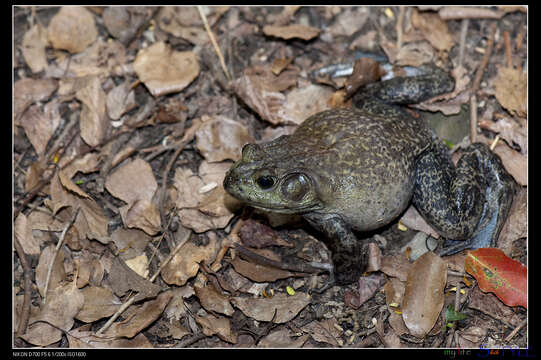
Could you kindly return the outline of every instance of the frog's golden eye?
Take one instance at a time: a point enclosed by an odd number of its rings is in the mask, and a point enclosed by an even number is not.
[[[304,196],[308,191],[310,186],[309,181],[305,175],[297,173],[289,175],[283,182],[281,189],[284,196],[289,199],[294,201],[298,201],[302,200]]]
[[[265,190],[270,188],[274,185],[275,181],[273,177],[268,175],[264,175],[257,178],[256,181],[258,185],[260,188]]]

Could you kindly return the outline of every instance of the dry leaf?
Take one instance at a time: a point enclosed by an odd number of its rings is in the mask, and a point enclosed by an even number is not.
[[[238,257],[231,261],[231,262],[237,272],[253,281],[260,282],[272,282],[281,279],[293,276],[294,274],[288,271],[268,266],[258,264],[242,260]]]
[[[414,27],[420,30],[425,39],[435,48],[440,51],[450,51],[454,43],[453,38],[450,33],[446,22],[441,19],[439,14],[425,12],[421,13],[414,9],[411,19],[411,22]]]
[[[432,252],[427,252],[416,261],[412,265],[408,273],[408,278],[402,304],[403,319],[411,334],[418,337],[424,337],[434,326],[443,307],[444,299],[444,289],[447,277],[447,263]]]
[[[521,186],[528,186],[528,158],[519,152],[512,149],[505,143],[501,143],[492,151],[500,157],[505,168]]]
[[[48,37],[49,41],[55,49],[67,50],[71,53],[80,53],[96,40],[98,33],[92,13],[87,10],[83,7],[64,6],[60,10],[51,20],[48,27]]]
[[[304,343],[308,340],[309,336],[308,334],[295,338],[295,334],[288,329],[283,327],[278,330],[273,331],[259,341],[258,346],[264,348],[298,348],[302,347]]]
[[[268,36],[273,36],[285,39],[287,40],[293,38],[300,38],[304,40],[310,40],[315,37],[319,35],[320,30],[316,28],[308,26],[297,24],[282,26],[276,26],[268,25],[263,27],[263,32]]]
[[[383,257],[380,269],[382,272],[389,276],[396,277],[402,281],[406,281],[407,279],[409,270],[412,264],[408,260],[402,253],[401,253],[396,255],[388,255]]]
[[[77,99],[81,101],[83,105],[81,110],[80,121],[81,136],[86,143],[91,146],[96,146],[102,143],[105,137],[109,124],[106,112],[106,96],[101,86],[100,80],[96,75],[88,79],[84,87],[80,88],[75,95]]]
[[[259,321],[272,321],[275,323],[283,323],[288,321],[295,317],[300,311],[310,303],[310,297],[307,293],[297,292],[295,295],[291,296],[281,293],[276,294],[273,298],[259,298],[233,297],[231,300],[234,305],[242,311],[245,315],[253,318]]]
[[[54,91],[58,88],[58,81],[54,79],[40,79],[24,78],[15,82],[13,89],[13,115],[16,120],[26,108],[34,102],[43,101],[49,98]],[[15,123],[17,125],[21,124]]]
[[[286,103],[284,107],[285,112],[283,115],[283,120],[289,123],[300,124],[310,116],[325,110],[330,110],[329,101],[333,93],[333,91],[328,87],[311,84],[308,86],[291,90],[287,95],[286,99]]]
[[[58,113],[58,107],[54,109],[49,108],[49,112],[45,112],[37,105],[32,105],[22,115],[19,120],[19,124],[25,129],[25,133],[35,150],[37,155],[40,156],[44,154],[48,142],[59,124],[60,117]]]
[[[180,250],[162,270],[160,274],[163,280],[168,284],[174,284],[180,286],[184,285],[190,278],[196,275],[199,269],[199,265],[202,261],[209,265],[214,260],[219,249],[215,236],[209,238],[209,242],[207,245],[197,246],[191,241],[186,242]]]
[[[114,314],[122,304],[120,300],[115,296],[111,290],[103,287],[91,286],[87,286],[80,291],[84,297],[84,305],[75,317],[77,320],[90,323],[105,317],[108,317]]]
[[[136,291],[135,300],[136,302],[147,298],[155,297],[160,290],[159,286],[140,276],[127,266],[124,261],[115,256],[109,272],[109,282],[116,295],[121,297],[128,291]]]
[[[35,345],[46,346],[58,341],[61,339],[63,333],[60,329],[68,332],[74,324],[74,318],[83,306],[84,298],[80,290],[76,288],[74,283],[68,283],[65,285],[61,286],[50,292],[47,298],[47,302],[41,307],[39,314],[30,318],[29,325],[26,332],[22,337],[27,341]]]
[[[161,222],[156,205],[151,201],[158,186],[151,168],[147,162],[137,157],[135,160],[128,162],[107,177],[105,184],[106,189],[114,196],[126,202],[127,205],[119,209],[124,223],[131,228],[135,227],[143,230],[150,235],[156,234],[161,229]]]
[[[231,328],[229,319],[222,317],[215,316],[211,314],[207,314],[205,317],[197,315],[194,319],[203,327],[203,333],[208,336],[211,336],[215,334],[221,339],[234,344],[237,343],[237,335],[231,331]]]
[[[138,33],[141,27],[147,23],[149,16],[153,13],[151,8],[143,6],[109,6],[104,9],[102,17],[104,25],[109,33],[123,43],[127,45]]]
[[[67,336],[70,348],[152,348],[153,346],[143,334],[139,334],[131,339],[121,338],[115,339],[114,337],[106,335],[96,335],[94,331],[89,331],[89,326],[92,324],[88,324],[74,329],[67,333]]]
[[[163,42],[158,42],[149,47],[139,51],[133,65],[135,71],[140,79],[154,96],[159,96],[180,91],[186,87],[198,76],[200,69],[195,53],[188,51],[180,52],[172,50],[170,46]]]
[[[30,255],[40,255],[40,248],[39,243],[34,237],[32,233],[32,224],[26,216],[21,212],[17,217],[15,221],[13,230],[14,236],[19,242],[25,254]]]
[[[314,340],[318,342],[324,342],[336,347],[340,345],[337,339],[340,339],[341,332],[337,327],[339,324],[335,317],[328,319],[320,321],[313,321],[307,324],[301,328],[301,330],[311,335]]]
[[[55,246],[52,244],[43,249],[40,255],[38,263],[35,272],[35,281],[38,288],[39,292],[42,297],[46,295],[44,292],[48,269],[51,263],[53,257]],[[54,262],[48,285],[48,291],[50,292],[60,286],[66,279],[66,273],[64,267],[64,251],[59,251]]]
[[[125,113],[135,108],[138,105],[135,101],[135,94],[133,90],[132,90],[128,81],[126,81],[121,84],[113,88],[107,95],[106,103],[107,107],[107,111],[110,118],[117,120]]]
[[[189,169],[177,168],[175,174],[173,187],[179,192],[171,197],[176,200],[176,204],[179,211],[179,216],[183,226],[190,228],[199,233],[212,229],[216,229],[225,227],[234,215],[232,211],[238,203],[238,201],[225,192],[222,185],[225,173],[230,167],[231,163],[214,163],[210,164],[204,161],[200,165],[199,172],[199,176],[195,175]]]
[[[182,7],[168,6],[162,8],[157,15],[156,19],[159,27],[164,31],[173,35],[173,36],[185,39],[196,45],[204,45],[209,42],[209,38],[205,30],[199,13],[196,7]]]
[[[208,162],[217,162],[229,159],[236,161],[240,159],[243,145],[255,142],[254,138],[250,136],[246,127],[240,123],[223,116],[218,115],[209,119],[203,116],[204,122],[196,132],[196,146],[200,153],[205,157]]]
[[[143,304],[132,317],[130,317],[123,321],[113,323],[111,327],[104,332],[104,335],[132,338],[144,329],[146,328],[159,317],[173,296],[171,291],[165,291],[158,295],[155,300],[148,301]]]
[[[527,73],[520,69],[499,66],[497,76],[494,80],[495,95],[499,103],[510,112],[524,118],[527,116]]]
[[[24,59],[27,64],[33,73],[38,73],[47,68],[48,65],[45,50],[47,43],[47,30],[42,27],[40,23],[37,23],[25,33],[22,43],[21,50]]]
[[[215,312],[230,316],[233,314],[234,310],[230,303],[228,298],[219,292],[208,280],[203,274],[199,274],[196,279],[194,286],[195,294],[199,299],[203,307],[208,311],[215,313]]]

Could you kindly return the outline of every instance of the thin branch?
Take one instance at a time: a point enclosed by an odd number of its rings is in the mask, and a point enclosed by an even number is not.
[[[223,56],[214,36],[214,35],[211,30],[206,17],[203,11],[201,6],[197,6],[199,12],[202,20],[204,24],[205,28],[219,58],[222,69],[227,77],[228,81],[231,81],[231,77],[225,63]]]

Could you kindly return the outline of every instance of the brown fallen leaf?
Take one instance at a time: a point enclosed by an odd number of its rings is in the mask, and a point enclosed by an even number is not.
[[[154,235],[160,230],[161,222],[157,208],[152,199],[158,187],[155,177],[149,164],[142,159],[138,158],[128,162],[107,177],[105,184],[106,189],[114,196],[126,202],[128,204],[120,208],[121,216],[125,225],[131,228],[135,227],[143,230],[150,235]]]
[[[527,73],[521,69],[517,69],[501,66],[498,69],[498,73],[494,81],[495,95],[499,103],[511,113],[523,118],[527,117]]]
[[[294,333],[287,328],[283,327],[278,330],[274,330],[260,340],[257,345],[258,347],[267,348],[298,348],[302,347],[304,343],[308,340],[309,336],[308,334],[302,336],[296,337]]]
[[[335,317],[319,321],[313,321],[307,324],[301,328],[302,331],[310,335],[315,341],[320,342],[324,342],[330,344],[331,346],[338,347],[339,345],[338,339],[340,339],[341,333],[339,329],[339,324]]]
[[[48,37],[49,41],[55,49],[67,50],[71,53],[80,53],[96,40],[98,33],[92,13],[83,7],[64,6],[60,10],[51,20],[48,27]]]
[[[265,35],[279,37],[287,40],[293,38],[299,38],[308,41],[319,35],[320,31],[318,28],[297,24],[282,26],[278,26],[268,25],[263,27],[263,31]]]
[[[163,280],[168,284],[172,284],[180,286],[184,285],[190,278],[196,275],[199,270],[199,265],[202,261],[209,265],[214,260],[219,249],[219,245],[215,236],[209,236],[209,242],[205,245],[197,246],[193,241],[189,241],[184,244],[180,250],[162,270],[160,274]]]
[[[233,314],[234,310],[229,301],[228,297],[219,292],[208,280],[205,275],[199,274],[196,279],[194,285],[195,294],[199,299],[202,305],[207,311],[220,313],[229,316]]]
[[[522,154],[527,155],[528,153],[528,125],[527,121],[520,119],[515,120],[510,118],[505,117],[494,121],[487,119],[480,119],[479,124],[480,127],[497,133],[510,144],[515,143],[520,146],[520,150]]]
[[[29,29],[25,34],[23,38],[21,49],[22,54],[25,61],[33,73],[38,73],[47,68],[48,64],[45,49],[48,44],[47,35],[47,30],[39,23],[37,23]]]
[[[240,159],[242,147],[246,144],[255,142],[255,140],[248,132],[245,126],[238,122],[221,115],[210,118],[206,116],[202,116],[203,123],[196,132],[196,145],[198,150],[205,158],[209,162],[219,162],[228,159],[236,161]]]
[[[87,324],[72,330],[67,333],[67,340],[68,338],[70,348],[152,348],[152,345],[145,336],[141,333],[131,339],[121,338],[114,338],[113,336],[103,335],[96,335],[94,331],[89,331],[91,324]]]
[[[300,124],[310,116],[322,111],[330,109],[329,102],[333,93],[329,87],[312,84],[307,86],[291,90],[287,95],[282,118],[284,123]]]
[[[86,79],[86,84],[77,91],[75,97],[83,103],[80,118],[80,126],[81,136],[86,143],[91,146],[96,146],[102,143],[105,137],[108,128],[110,124],[106,111],[106,95],[101,86],[101,80],[96,76]]]
[[[102,15],[103,23],[109,33],[110,34],[126,45],[136,36],[141,27],[146,24],[153,10],[149,7],[141,6],[113,6],[105,8]]]
[[[48,270],[55,252],[55,246],[51,244],[45,248],[41,252],[35,272],[35,282],[39,292],[42,297],[48,295],[44,293]],[[54,262],[51,273],[48,285],[48,291],[51,292],[62,284],[66,279],[66,272],[64,266],[64,251],[59,251]]]
[[[84,305],[75,317],[77,320],[90,323],[102,318],[112,316],[122,304],[120,300],[116,297],[110,289],[102,287],[92,286],[87,286],[81,290],[81,292],[84,298]]]
[[[15,82],[13,86],[13,116],[16,121],[18,118],[25,109],[34,102],[43,101],[49,98],[58,87],[58,81],[54,79],[41,79],[23,78]],[[20,125],[17,121],[14,125]]]
[[[180,91],[189,85],[198,75],[200,71],[200,67],[195,53],[188,51],[181,52],[175,51],[167,44],[162,41],[156,43],[149,47],[139,51],[133,65],[135,72],[151,93],[155,97]]]
[[[403,319],[411,334],[417,337],[424,337],[434,326],[443,307],[444,299],[444,289],[447,277],[447,263],[432,252],[427,252],[421,256],[418,260],[413,263],[408,273],[408,278],[402,304]]]
[[[374,273],[367,276],[361,276],[358,282],[359,286],[358,290],[354,292],[347,291],[345,294],[345,304],[357,310],[361,305],[374,296],[374,295],[381,287],[385,281],[385,276],[381,273]]]
[[[239,257],[234,258],[231,262],[235,269],[238,273],[253,281],[260,282],[272,282],[281,279],[293,276],[294,274],[288,271],[268,266],[258,264],[240,259]]]
[[[272,321],[277,324],[287,322],[297,315],[300,311],[310,303],[310,297],[307,293],[297,292],[292,296],[280,292],[271,298],[263,298],[233,297],[231,300],[234,305],[242,311],[245,315],[253,318],[259,321]]]
[[[135,92],[131,88],[129,83],[130,82],[126,81],[111,89],[107,95],[106,104],[108,114],[111,119],[118,120],[125,113],[135,108],[137,105],[135,101]]]
[[[418,12],[415,8],[411,17],[411,22],[414,27],[420,30],[421,33],[428,42],[435,48],[440,51],[450,51],[450,50],[454,44],[453,38],[450,33],[446,22],[442,20],[439,14],[426,12]]]
[[[27,332],[21,337],[30,343],[35,345],[46,346],[51,344],[60,340],[63,334],[62,330],[67,331],[71,330],[75,322],[74,318],[83,306],[84,302],[84,298],[80,290],[76,288],[75,283],[73,282],[58,287],[51,291],[47,298],[47,302],[43,304],[38,314],[34,317],[31,316]]]
[[[223,340],[234,344],[237,343],[237,334],[231,331],[231,327],[230,320],[225,317],[215,316],[209,313],[205,316],[196,315],[195,320],[202,326],[202,330],[205,335],[211,336],[216,334],[219,338]]]
[[[125,263],[124,261],[117,257],[114,257],[110,270],[108,271],[109,277],[108,279],[112,289],[116,295],[120,297],[129,291],[134,291],[138,293],[135,296],[135,302],[148,298],[152,298],[156,296],[160,290],[159,286],[142,277],[136,273],[129,267]]]
[[[404,254],[401,253],[396,255],[388,255],[383,257],[380,269],[382,272],[389,276],[396,277],[402,281],[407,281],[408,273],[412,265],[408,260]]]
[[[40,255],[40,249],[39,242],[34,237],[32,233],[33,226],[31,222],[21,211],[15,220],[13,231],[14,235],[14,238],[18,240],[22,247],[25,254],[30,255]]]

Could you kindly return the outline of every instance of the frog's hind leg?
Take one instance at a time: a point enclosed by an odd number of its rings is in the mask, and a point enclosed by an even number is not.
[[[485,144],[475,143],[467,148],[457,164],[456,169],[452,164],[448,151],[442,143],[437,143],[428,151],[422,154],[417,162],[416,181],[413,198],[414,204],[426,220],[446,239],[463,241],[453,241],[440,251],[440,255],[449,255],[468,248],[492,247],[496,246],[496,242],[509,211],[516,188],[516,184],[513,179],[504,168],[499,158]]]

